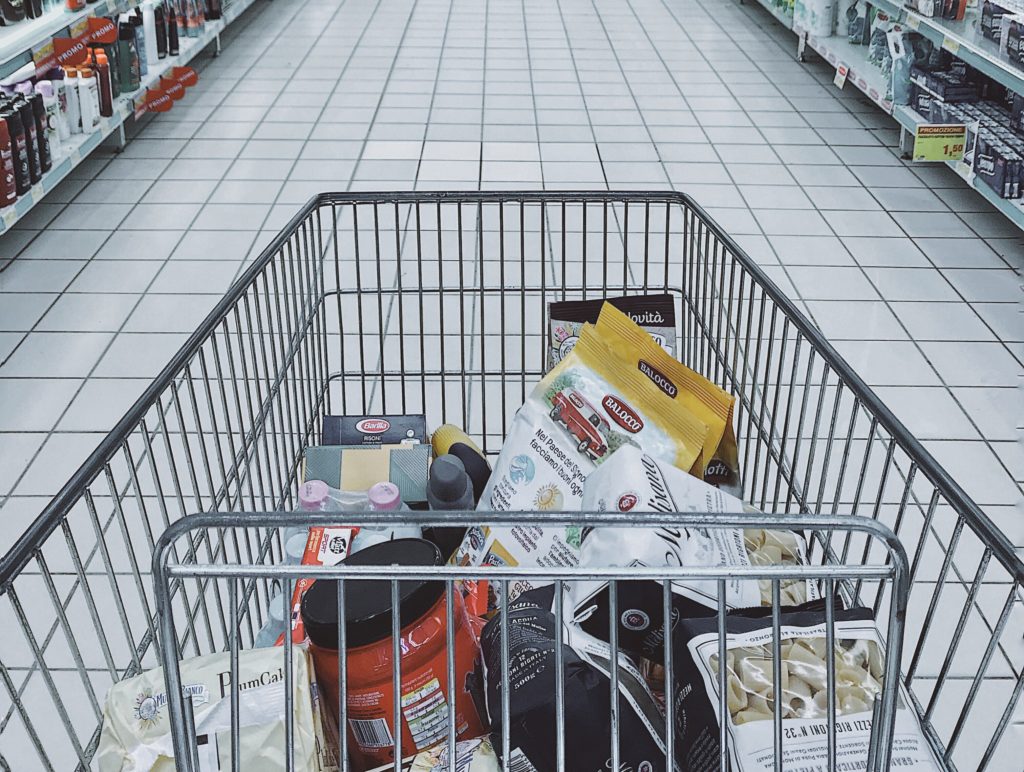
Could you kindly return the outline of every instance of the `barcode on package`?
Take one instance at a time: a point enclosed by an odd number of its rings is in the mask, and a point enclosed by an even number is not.
[[[394,742],[387,720],[378,718],[370,720],[349,719],[350,724],[357,744],[363,748],[383,748],[393,746]]]
[[[510,752],[507,767],[507,772],[537,772],[536,768],[527,758],[518,746]]]

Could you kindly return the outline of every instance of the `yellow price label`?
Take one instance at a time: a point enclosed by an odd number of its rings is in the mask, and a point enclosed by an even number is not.
[[[3,221],[6,227],[9,228],[17,221],[17,213],[12,205],[3,212]]]
[[[920,25],[920,17],[914,13],[908,12],[907,14],[906,23],[909,28],[915,31],[919,29]]]
[[[954,55],[957,55],[961,44],[956,40],[948,36],[944,36],[941,47]]]
[[[965,151],[967,127],[963,124],[921,124],[916,127],[912,161],[934,162],[960,161],[963,157]]]

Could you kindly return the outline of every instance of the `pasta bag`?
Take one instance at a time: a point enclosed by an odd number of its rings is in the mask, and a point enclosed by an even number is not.
[[[734,397],[703,376],[682,364],[657,344],[649,334],[628,316],[607,302],[602,308],[595,330],[598,335],[615,354],[626,361],[678,405],[708,427],[699,462],[692,470],[696,476],[741,498],[737,444],[733,423]]]

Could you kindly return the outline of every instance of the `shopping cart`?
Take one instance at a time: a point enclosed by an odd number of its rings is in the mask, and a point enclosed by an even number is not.
[[[673,193],[324,194],[311,201],[266,249],[2,561],[0,674],[7,692],[0,706],[0,767],[17,770],[89,769],[98,741],[104,695],[112,683],[176,658],[227,649],[236,615],[243,645],[250,645],[266,611],[281,550],[272,519],[242,529],[194,516],[195,527],[177,526],[168,566],[210,573],[190,580],[171,574],[178,652],[162,649],[150,567],[161,532],[196,513],[292,510],[304,447],[317,443],[324,414],[424,412],[430,423],[457,422],[496,454],[513,414],[544,370],[546,305],[549,301],[649,291],[670,291],[676,298],[682,360],[737,396],[736,423],[745,500],[785,524],[787,516],[808,517],[819,578],[835,580],[846,600],[858,599],[882,619],[906,620],[899,678],[935,752],[948,769],[1018,769],[1024,683],[1024,567],[1007,540],[756,265],[687,197]],[[906,593],[897,574],[900,552],[884,538],[886,527],[897,535],[909,558]],[[238,608],[223,578],[244,565],[259,567],[238,575]],[[840,514],[882,527],[877,532],[841,526]],[[898,629],[881,624],[890,652],[899,652]]]

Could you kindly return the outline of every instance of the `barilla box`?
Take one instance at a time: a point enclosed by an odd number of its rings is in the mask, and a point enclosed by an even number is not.
[[[307,448],[304,455],[302,480],[322,480],[330,486],[345,491],[367,491],[374,483],[390,481],[399,488],[402,501],[414,509],[426,507],[427,476],[431,457],[431,445],[423,442],[408,443],[360,445],[326,445]]]
[[[301,561],[301,565],[316,565],[333,566],[337,565],[348,556],[353,538],[359,532],[359,527],[347,526],[329,526],[321,527],[315,526],[310,528],[306,546]],[[293,643],[302,643],[306,637],[301,618],[301,601],[304,594],[314,582],[313,578],[303,577],[296,582],[290,604],[290,627]],[[278,639],[275,645],[284,645],[284,633]]]
[[[405,415],[353,416],[325,416],[323,423],[323,445],[371,445],[394,444],[405,442],[415,442],[426,443],[428,439],[425,416],[421,414]]]

